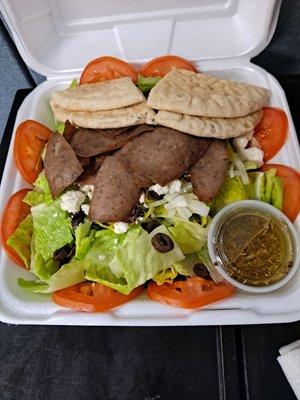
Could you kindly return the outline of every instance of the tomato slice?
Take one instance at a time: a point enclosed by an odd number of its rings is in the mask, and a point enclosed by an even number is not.
[[[135,84],[138,79],[138,73],[136,69],[131,65],[124,61],[117,58],[108,56],[104,56],[93,60],[89,62],[83,71],[80,80],[80,84],[85,84],[99,82],[113,79],[126,76],[130,77]]]
[[[30,189],[22,189],[11,196],[4,210],[3,214],[0,228],[0,232],[1,240],[3,248],[9,257],[15,262],[19,265],[25,268],[25,264],[19,256],[11,247],[7,245],[6,241],[15,231],[19,225],[30,212],[30,206],[23,202],[24,197]]]
[[[56,304],[73,309],[73,310],[87,312],[96,312],[105,311],[118,306],[131,300],[138,296],[143,291],[143,286],[137,287],[127,295],[122,294],[100,283],[88,282],[84,282],[72,286],[68,288],[57,291],[53,294],[53,299]]]
[[[165,56],[159,57],[152,60],[147,63],[140,69],[139,74],[146,77],[153,77],[157,76],[162,77],[164,76],[173,69],[182,69],[197,72],[196,68],[194,67],[192,63],[180,57],[171,55],[167,55]]]
[[[182,308],[192,309],[204,306],[211,303],[221,300],[230,296],[234,293],[235,289],[229,283],[225,282],[216,283],[197,277],[191,277],[184,281],[173,281],[173,284],[165,283],[159,286],[154,282],[152,282],[148,285],[147,292],[149,298],[155,301],[169,305]]]
[[[283,181],[283,186],[284,190],[283,197],[283,206],[282,211],[291,221],[295,220],[300,211],[300,176],[299,172],[294,169],[284,165],[276,164],[264,164],[261,169],[264,172],[274,167],[277,171],[276,176],[280,177]]]
[[[263,107],[263,117],[260,123],[256,127],[254,136],[258,141],[261,147],[264,152],[264,160],[266,161],[271,159],[277,154],[284,144],[287,136],[288,124],[288,120],[285,112],[279,108],[267,107]]]
[[[27,182],[32,183],[36,180],[39,174],[42,170],[42,163],[41,154],[52,133],[50,129],[43,125],[33,120],[26,120],[19,125],[16,131],[14,146],[14,159],[17,167],[21,175]]]

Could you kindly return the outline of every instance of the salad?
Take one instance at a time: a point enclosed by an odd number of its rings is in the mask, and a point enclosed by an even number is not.
[[[292,222],[297,217],[300,207],[300,174],[288,166],[267,163],[284,145],[287,134],[287,118],[284,111],[256,102],[258,109],[253,110],[250,94],[251,111],[245,116],[232,116],[236,110],[226,109],[226,117],[189,114],[183,108],[179,120],[169,97],[163,98],[163,107],[157,100],[163,87],[171,72],[185,70],[190,74],[201,75],[190,62],[175,56],[164,56],[149,62],[138,71],[126,62],[110,57],[102,57],[89,63],[84,70],[78,83],[75,79],[68,90],[53,95],[51,105],[56,121],[54,132],[37,121],[28,120],[21,123],[15,132],[14,157],[17,168],[22,176],[32,187],[18,191],[9,200],[4,210],[1,225],[1,237],[3,248],[13,261],[31,272],[26,279],[18,278],[20,288],[35,293],[51,293],[54,303],[80,311],[95,312],[108,310],[133,299],[145,291],[151,300],[178,307],[197,308],[234,295],[235,290],[217,271],[209,256],[207,238],[209,226],[215,215],[227,205],[240,200],[253,199],[268,203],[283,211]],[[199,123],[206,138],[191,132]],[[240,84],[241,89],[250,93],[253,89]],[[185,74],[184,79],[196,79]],[[116,108],[108,109],[115,101]]]

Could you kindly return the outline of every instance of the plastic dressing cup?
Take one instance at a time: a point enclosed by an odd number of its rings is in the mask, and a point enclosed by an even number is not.
[[[211,259],[219,273],[230,283],[241,290],[254,293],[263,293],[273,291],[285,285],[294,275],[300,264],[300,242],[299,235],[291,222],[281,211],[269,204],[254,200],[244,200],[230,204],[217,213],[213,219],[208,231],[208,248]],[[270,248],[259,235],[263,232],[273,234],[272,238],[277,238],[269,241]],[[252,253],[247,253],[248,248],[252,248]],[[274,231],[279,236],[274,236]],[[268,235],[263,237],[267,239]]]

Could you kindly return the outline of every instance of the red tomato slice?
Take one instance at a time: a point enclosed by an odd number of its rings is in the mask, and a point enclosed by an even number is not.
[[[258,141],[261,147],[264,152],[264,160],[266,161],[271,159],[277,154],[284,144],[287,136],[288,122],[286,114],[284,111],[278,108],[269,107],[265,107],[263,110],[263,117],[260,123],[256,127],[254,136]]]
[[[19,225],[30,212],[30,206],[23,202],[23,199],[27,193],[30,189],[22,189],[11,196],[4,210],[1,223],[0,230],[1,240],[3,248],[9,257],[15,262],[19,265],[25,268],[25,264],[19,256],[11,247],[7,245],[6,241],[15,231]]]
[[[138,73],[136,69],[131,65],[124,61],[117,58],[108,56],[104,56],[93,60],[89,62],[83,71],[80,80],[80,84],[85,84],[99,82],[113,79],[126,76],[130,77],[135,84],[138,79]]]
[[[135,288],[129,295],[124,295],[106,286],[99,283],[88,282],[84,282],[53,293],[53,299],[56,304],[73,309],[73,310],[87,312],[96,312],[105,311],[118,306],[131,300],[138,296],[142,292],[143,288],[142,286]]]
[[[292,221],[294,221],[300,211],[300,175],[298,171],[287,166],[278,164],[264,164],[261,169],[264,172],[274,167],[277,171],[276,176],[280,177],[283,181],[283,186],[284,190],[283,197],[283,207],[282,212]]]
[[[199,277],[193,277],[188,279],[185,281],[173,281],[173,284],[165,283],[159,286],[155,282],[151,282],[148,286],[147,291],[148,297],[153,300],[158,302],[177,307],[192,309],[204,306],[211,303],[221,300],[230,296],[235,292],[234,287],[225,282],[215,283],[214,282],[205,280]]]
[[[152,60],[147,63],[140,69],[139,74],[146,77],[156,77],[154,76],[162,77],[164,76],[173,69],[182,69],[197,72],[196,68],[194,67],[192,63],[180,57],[171,55],[167,55],[165,56],[159,57]]]
[[[26,120],[19,125],[16,132],[14,147],[14,159],[17,167],[21,175],[27,182],[32,183],[36,180],[39,174],[42,170],[42,163],[41,154],[52,133],[52,131],[45,126],[33,120]]]

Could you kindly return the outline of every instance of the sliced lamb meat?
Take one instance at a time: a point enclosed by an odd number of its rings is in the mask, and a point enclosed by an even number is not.
[[[83,157],[77,156],[78,159],[83,168],[88,166],[88,164],[89,166],[91,162],[91,158],[89,157]]]
[[[119,157],[115,156],[106,157],[96,176],[94,193],[92,199],[90,208],[89,217],[94,221],[109,222],[128,221],[131,212],[135,205],[138,201],[141,191],[135,184],[131,173]]]
[[[228,157],[226,141],[218,140],[213,140],[205,153],[190,170],[191,180],[194,192],[201,201],[211,201],[215,196],[226,178],[228,167]]]
[[[196,138],[172,129],[158,126],[151,132],[147,132],[128,143],[118,152],[126,161],[129,168],[133,173],[136,184],[140,187],[145,187],[149,186],[153,183],[157,183],[163,186],[182,175],[192,164],[196,162],[201,155],[207,148],[210,142],[209,140],[205,139]]]
[[[62,135],[58,134],[55,134],[51,136],[46,148],[46,154],[44,163],[45,169],[45,174],[53,197],[55,197],[72,184],[73,184],[82,173],[83,169],[73,150]]]
[[[75,126],[71,124],[69,120],[68,119],[65,123],[63,135],[68,143],[71,139],[77,130],[79,129],[75,127]]]
[[[97,155],[99,156],[91,157],[89,159],[90,161],[88,165],[84,166],[84,171],[78,179],[81,184],[85,184],[94,185],[94,182],[98,171],[107,156],[108,155]]]
[[[209,147],[212,142],[212,140],[211,139],[199,138],[193,138],[196,139],[193,143],[192,148],[192,152],[190,166],[191,167],[202,157]]]
[[[135,127],[125,128],[96,130],[79,128],[71,139],[70,143],[76,154],[82,157],[88,157],[112,151],[122,147],[131,140],[142,133],[153,129],[153,127],[149,125],[144,124]]]

